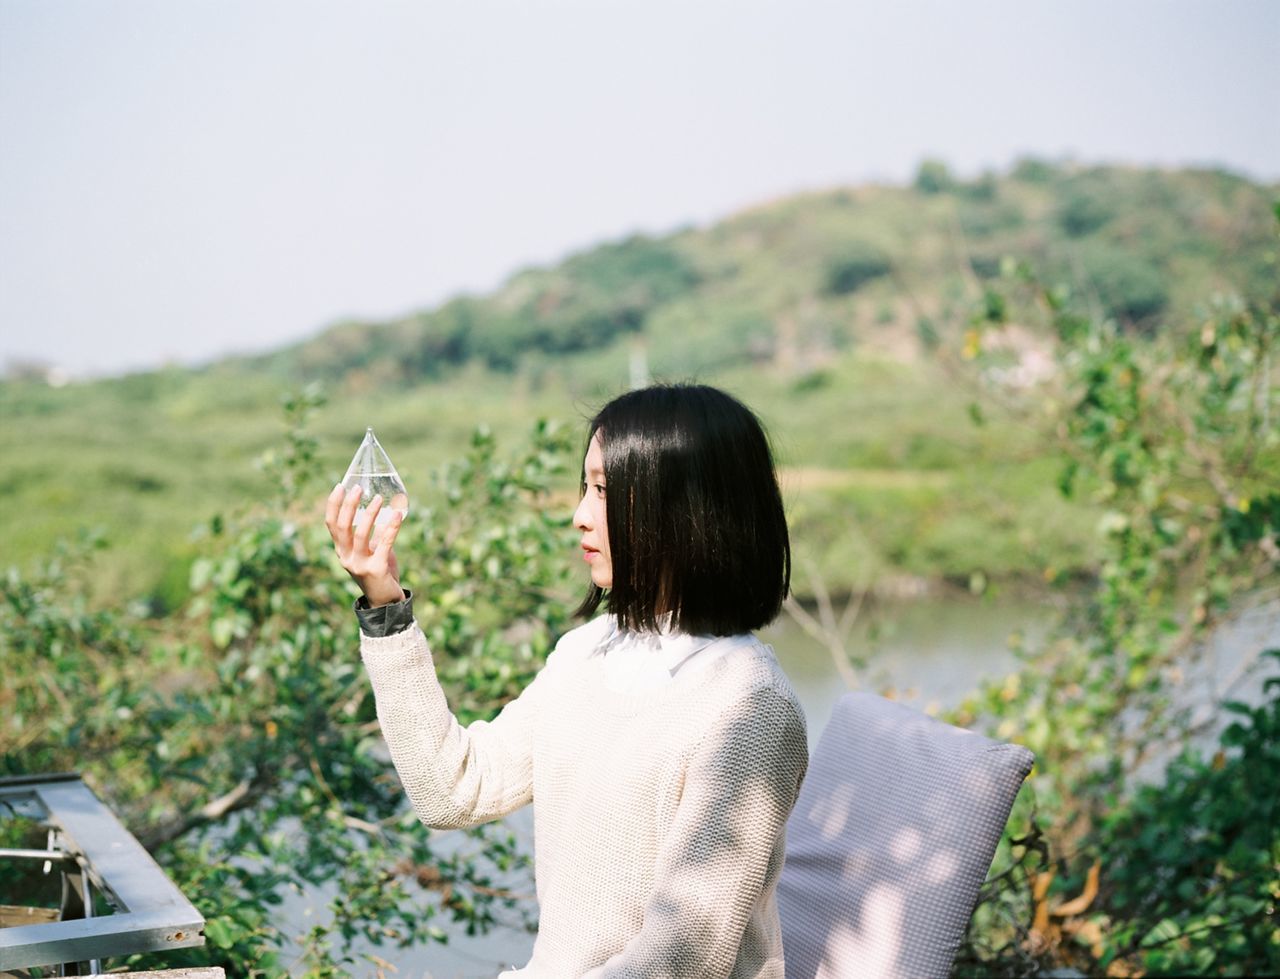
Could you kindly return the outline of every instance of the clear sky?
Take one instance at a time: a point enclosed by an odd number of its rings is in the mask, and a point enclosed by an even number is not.
[[[923,156],[939,156],[964,175],[1029,154],[1094,162],[1221,165],[1263,180],[1280,180],[1280,1],[1006,0],[832,0],[468,0],[464,2],[217,0],[0,0],[0,361],[39,358],[82,372],[102,373],[278,346],[346,316],[383,317],[434,304],[458,292],[489,290],[511,272],[635,230],[663,232],[798,190],[871,180],[907,181]]]

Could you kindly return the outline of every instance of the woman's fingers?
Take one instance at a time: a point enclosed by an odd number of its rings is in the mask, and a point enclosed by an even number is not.
[[[335,548],[344,567],[348,565],[354,551],[353,521],[361,495],[361,489],[357,486],[348,491],[339,484],[331,493],[326,502],[326,526],[335,544]]]
[[[339,510],[346,494],[340,482],[333,489],[326,500],[325,507],[325,524],[332,538],[336,538]]]
[[[375,560],[387,561],[400,527],[403,523],[404,515],[402,511],[392,511],[384,526],[380,529],[377,543],[374,553]]]
[[[325,524],[334,542],[339,561],[370,599],[382,604],[402,599],[403,592],[398,582],[398,567],[392,548],[403,520],[403,511],[391,510],[380,528],[377,522],[384,503],[380,494],[374,497],[360,519],[356,520],[362,493],[358,486],[347,492],[339,484],[330,492],[325,505]]]
[[[356,513],[361,499],[362,491],[358,485],[346,491],[339,507],[337,522],[338,528],[349,547],[352,540],[351,536]]]
[[[371,541],[375,524],[383,502],[381,494],[375,494],[366,508],[362,518],[357,521],[353,537],[353,546],[358,554],[365,555],[372,551]]]

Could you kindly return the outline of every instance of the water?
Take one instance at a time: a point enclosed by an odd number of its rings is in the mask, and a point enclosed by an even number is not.
[[[377,494],[382,496],[382,505],[374,524],[379,527],[389,521],[394,513],[399,513],[402,517],[407,514],[409,501],[406,488],[389,457],[369,427],[342,481],[343,488],[348,491],[359,485],[361,491],[361,499],[357,512],[357,524],[365,516],[368,505]]]
[[[869,690],[929,712],[956,706],[985,680],[1001,677],[1019,667],[1009,641],[1019,634],[1032,641],[1043,635],[1057,611],[1052,603],[1044,602],[980,600],[965,596],[944,596],[921,600],[881,603],[862,608],[844,646],[849,658],[865,666],[851,665],[855,673],[851,684],[832,652],[785,615],[760,635],[772,645],[807,714],[811,745],[815,743],[838,697],[852,687]]]
[[[343,488],[349,490],[358,484],[362,490],[361,501],[357,508],[356,523],[360,525],[367,517],[367,509],[374,496],[381,495],[383,502],[375,520],[375,526],[381,526],[390,520],[394,513],[398,513],[402,518],[407,515],[409,504],[407,493],[397,474],[393,472],[365,474],[348,479]]]

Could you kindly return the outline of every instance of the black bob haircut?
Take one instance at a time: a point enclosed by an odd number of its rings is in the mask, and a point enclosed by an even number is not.
[[[603,600],[625,629],[657,630],[666,612],[671,612],[670,628],[693,634],[730,635],[762,628],[776,617],[789,590],[791,561],[788,530],[768,440],[757,417],[739,401],[716,388],[700,385],[657,385],[629,392],[608,403],[591,421],[586,446],[599,433],[602,442],[608,540],[612,559],[612,585],[607,592],[593,584],[576,614],[590,617]]]

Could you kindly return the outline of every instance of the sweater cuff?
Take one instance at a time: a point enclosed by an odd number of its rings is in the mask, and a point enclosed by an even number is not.
[[[361,631],[365,635],[372,638],[380,638],[389,636],[405,631],[413,624],[414,620],[412,591],[404,589],[405,597],[402,601],[371,608],[367,596],[361,595],[357,600],[354,607]]]

